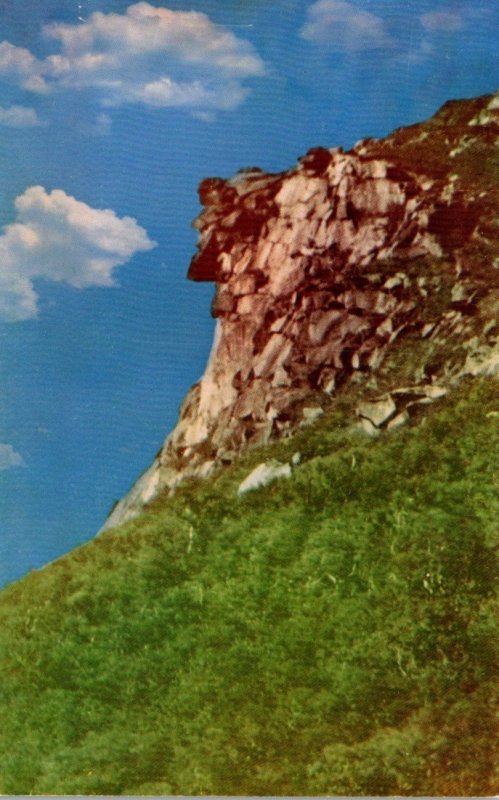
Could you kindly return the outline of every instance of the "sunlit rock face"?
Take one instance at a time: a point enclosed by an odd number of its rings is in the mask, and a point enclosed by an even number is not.
[[[216,283],[212,311],[218,323],[211,355],[203,377],[188,393],[177,424],[153,464],[111,513],[105,527],[113,526],[133,516],[159,494],[191,476],[204,477],[233,458],[245,446],[288,435],[308,419],[311,398],[317,413],[332,403],[351,380],[366,384],[366,405],[374,419],[354,408],[365,424],[379,428],[376,415],[386,411],[386,420],[406,420],[407,410],[395,405],[396,393],[373,398],[377,374],[390,351],[409,334],[463,353],[461,358],[427,370],[419,364],[419,382],[427,387],[418,393],[430,398],[432,383],[456,380],[470,364],[498,364],[493,351],[497,306],[490,295],[498,276],[493,254],[492,156],[498,133],[497,98],[487,97],[446,104],[431,121],[400,130],[383,140],[363,140],[346,154],[339,149],[314,148],[301,158],[295,168],[280,174],[265,174],[256,168],[243,170],[230,180],[205,179],[198,190],[204,210],[194,223],[199,232],[198,251],[190,264],[189,279]]]

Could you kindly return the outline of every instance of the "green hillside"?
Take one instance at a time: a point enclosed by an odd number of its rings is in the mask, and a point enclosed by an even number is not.
[[[493,474],[499,416],[496,383],[464,380],[457,391],[430,407],[421,423],[370,439],[347,426],[340,406],[294,436],[260,451],[249,451],[212,481],[182,486],[173,499],[165,498],[135,521],[102,536],[3,591],[0,597],[1,698],[0,789],[1,793],[130,794],[253,794],[490,795],[498,791],[493,775],[494,717],[493,585],[495,577],[494,534],[499,512]],[[238,498],[237,485],[262,458],[289,459],[298,451],[302,459],[291,477]]]

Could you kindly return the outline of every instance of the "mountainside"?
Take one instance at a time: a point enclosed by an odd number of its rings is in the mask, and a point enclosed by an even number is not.
[[[220,466],[231,462],[244,446],[285,436],[333,404],[347,387],[355,382],[367,404],[351,410],[365,419],[366,430],[405,422],[418,404],[438,398],[463,374],[497,370],[499,356],[490,349],[497,341],[497,296],[490,295],[497,282],[494,217],[496,204],[494,160],[499,116],[499,98],[490,96],[471,101],[449,102],[428,122],[400,130],[385,139],[360,141],[349,153],[314,147],[288,172],[268,175],[255,168],[243,170],[231,180],[207,179],[199,187],[204,210],[194,224],[200,233],[199,251],[190,265],[190,279],[217,282],[212,311],[218,322],[212,352],[205,373],[185,399],[178,423],[149,469],[113,511],[104,527],[112,527],[136,515],[152,499],[189,477],[205,477]],[[410,361],[402,371],[389,376],[383,369],[387,353],[403,343],[411,347]]]
[[[382,141],[363,141],[348,154],[319,148],[309,152],[294,170],[275,176],[247,169],[231,180],[210,179],[201,185],[200,247],[189,269],[192,279],[216,281],[217,336],[205,374],[186,398],[179,422],[151,467],[113,511],[101,536],[0,591],[0,794],[491,796],[497,794],[497,555],[498,349],[498,255],[495,242],[497,99],[486,97],[446,104],[431,121],[400,130]]]

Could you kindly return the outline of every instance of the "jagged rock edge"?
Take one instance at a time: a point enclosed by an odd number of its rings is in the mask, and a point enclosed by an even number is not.
[[[400,154],[426,136],[424,125],[399,130],[385,140],[363,140],[348,154],[336,149],[313,148],[288,172],[268,175],[256,169],[243,170],[230,180],[208,179],[200,184],[200,197],[205,208],[194,223],[201,237],[189,270],[190,279],[217,281],[212,311],[218,323],[212,350],[204,376],[188,393],[178,422],[152,465],[111,513],[103,528],[112,527],[136,515],[161,492],[172,491],[186,477],[206,477],[250,444],[260,444],[291,433],[302,425],[312,396],[319,414],[346,382],[377,373],[394,344],[410,332],[443,347],[452,342],[462,361],[413,384],[406,404],[394,401],[403,394],[395,385],[378,399],[366,380],[366,400],[353,410],[365,432],[376,435],[406,422],[414,405],[432,402],[431,391],[444,393],[465,375],[492,374],[498,369],[496,307],[491,299],[493,265],[488,200],[462,181],[455,166],[470,147],[470,136],[487,145],[498,129],[497,98],[491,97],[445,105],[432,121],[432,146],[445,140],[446,169],[415,171]],[[444,279],[453,282],[445,304],[431,315],[425,312],[442,289]],[[491,261],[478,277],[472,268],[476,249],[486,251]],[[386,417],[370,417],[383,402],[391,407]],[[406,266],[420,264],[419,276]],[[451,114],[459,118],[459,124],[450,125]]]

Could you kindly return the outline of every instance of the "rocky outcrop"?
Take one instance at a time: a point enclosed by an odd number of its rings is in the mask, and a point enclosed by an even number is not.
[[[350,152],[312,148],[291,171],[268,175],[253,167],[228,180],[213,178],[203,181],[199,191],[204,210],[194,223],[199,232],[199,246],[188,273],[192,280],[216,283],[212,312],[217,321],[214,345],[204,376],[187,394],[178,423],[150,468],[112,512],[105,527],[111,527],[131,517],[162,491],[171,490],[187,477],[203,477],[232,460],[242,447],[286,435],[321,414],[352,381],[365,384],[365,399],[351,412],[368,434],[406,423],[415,405],[433,401],[461,376],[495,370],[498,305],[491,292],[497,283],[497,254],[493,254],[493,150],[498,131],[496,97],[449,103],[429,122],[403,129],[384,140],[362,140]],[[419,362],[411,373],[411,386],[397,387],[382,370],[388,356],[409,339],[424,344],[432,362]]]

